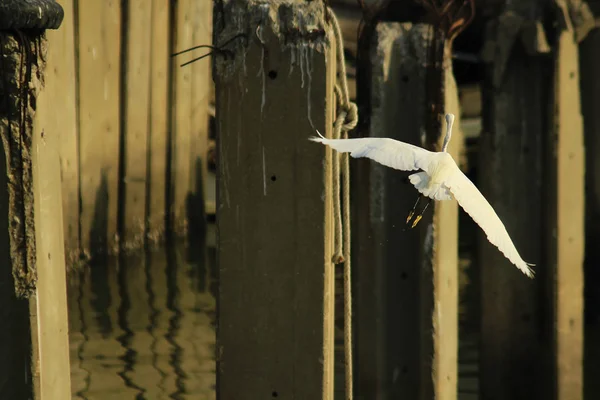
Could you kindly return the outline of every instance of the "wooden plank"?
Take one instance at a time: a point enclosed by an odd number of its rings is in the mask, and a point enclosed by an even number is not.
[[[79,170],[78,147],[77,102],[77,65],[75,55],[74,0],[65,0],[60,2],[64,12],[64,20],[59,30],[48,30],[46,34],[49,44],[47,59],[45,92],[54,94],[51,104],[52,112],[46,112],[43,121],[45,131],[60,138],[58,142],[61,169],[60,169],[62,192],[65,246],[67,255],[67,265],[71,266],[77,261],[80,249],[79,238]]]
[[[247,48],[243,39],[231,46],[235,58],[216,60],[216,101],[219,148],[217,219],[218,223],[219,307],[217,386],[220,400],[236,399],[242,393],[249,398],[333,399],[333,312],[334,286],[332,258],[332,221],[331,150],[306,140],[315,128],[328,136],[332,135],[335,73],[335,50],[330,30],[324,26],[323,4],[318,2],[262,2],[246,1],[226,3],[223,12],[215,16],[216,41],[220,44],[241,31],[253,32]],[[273,26],[297,26],[301,34],[283,42],[284,31],[271,32]],[[309,39],[302,35],[308,27],[325,33]],[[240,332],[244,332],[245,340],[240,340]]]
[[[196,62],[187,68],[192,68],[192,92],[191,125],[192,129],[190,163],[191,186],[189,190],[192,194],[188,207],[188,217],[192,230],[197,231],[205,229],[205,205],[207,201],[208,165],[207,161],[209,126],[209,105],[210,85],[212,85],[211,68],[211,57]],[[193,11],[193,43],[197,45],[212,42],[212,0],[200,0],[192,3]]]
[[[412,185],[402,183],[407,175],[367,160],[357,160],[353,195],[355,224],[353,229],[357,283],[356,301],[357,307],[357,397],[373,399],[402,398],[425,398],[456,399],[457,371],[457,279],[458,271],[457,248],[457,206],[455,202],[434,203],[434,217],[427,213],[414,231],[405,225],[406,217],[413,206],[418,194]],[[425,89],[426,75],[422,65],[426,65],[429,43],[428,26],[382,22],[377,26],[373,44],[372,63],[370,135],[390,137],[424,147],[423,124],[428,113]],[[459,117],[456,86],[450,67],[445,74],[445,109]],[[456,160],[462,145],[458,117],[449,151]]]
[[[46,76],[46,88],[38,95],[31,152],[33,170],[34,212],[36,243],[36,264],[38,276],[35,299],[31,301],[32,327],[32,334],[36,336],[37,346],[36,369],[39,374],[38,400],[65,398],[71,398],[68,326],[68,316],[66,292],[65,242],[63,232],[63,203],[61,189],[61,165],[59,157],[61,134],[60,113],[54,108],[57,94],[66,89],[68,94],[66,101],[67,116],[74,117],[73,102],[74,98],[72,77],[62,76],[55,71],[54,76]],[[68,60],[56,60],[62,55],[60,50],[50,62],[58,62],[57,70],[66,64],[72,68],[73,57]],[[67,121],[67,127],[72,128],[71,134],[75,134],[75,117]],[[69,188],[76,187],[76,182],[70,182]],[[51,63],[45,67],[52,69],[55,66]],[[64,79],[51,80],[56,75]],[[49,43],[50,48],[60,43]],[[66,87],[56,86],[66,83]]]
[[[152,22],[152,2],[145,0],[129,0],[127,4],[126,17],[123,28],[123,34],[126,38],[125,58],[122,62],[125,69],[123,85],[124,107],[122,111],[124,116],[123,129],[121,133],[122,146],[123,173],[121,184],[122,203],[120,205],[120,248],[126,251],[142,248],[144,244],[145,224],[146,214],[148,129],[151,107],[150,100],[151,40],[153,27]]]
[[[600,130],[600,81],[597,77],[600,66],[600,52],[597,51],[600,45],[600,29],[593,29],[581,43],[579,48],[581,103],[584,121],[585,143],[585,183],[586,187],[585,200],[586,217],[585,222],[585,240],[587,244],[585,248],[585,278],[585,322],[586,326],[585,347],[585,390],[587,398],[593,398],[594,393],[600,393],[600,381],[596,380],[597,373],[600,369],[600,304],[600,292],[597,288],[600,283],[600,246],[594,245],[600,242],[600,159]]]
[[[434,304],[432,317],[434,341],[433,376],[435,395],[435,399],[457,399],[458,377],[458,303],[459,287],[458,278],[459,272],[458,241],[458,204],[454,201],[435,202],[433,224],[432,262],[433,270],[433,294]],[[455,119],[452,137],[447,150],[458,164],[460,164],[464,146],[461,128],[461,113],[457,86],[452,69],[451,44],[446,44],[444,50],[444,63],[445,67],[443,79],[444,101],[444,113],[451,113],[455,115]],[[437,150],[442,148],[446,130],[446,123],[444,119],[439,136]]]
[[[172,102],[173,113],[170,143],[171,150],[170,159],[170,196],[169,200],[170,214],[170,227],[175,235],[184,234],[187,230],[187,212],[186,207],[188,195],[192,187],[190,161],[192,139],[192,67],[180,67],[182,58],[178,57],[172,60],[173,85]],[[175,22],[176,26],[172,28],[174,33],[174,52],[185,50],[193,46],[194,9],[192,0],[178,0],[174,7]]]
[[[537,264],[535,279],[528,279],[491,244],[483,233],[479,233],[479,258],[473,268],[479,268],[481,276],[481,312],[480,397],[485,400],[545,398],[552,398],[553,387],[546,382],[554,382],[551,365],[554,352],[552,341],[551,280],[552,271],[543,258],[546,206],[548,200],[543,193],[546,133],[551,130],[549,114],[551,110],[553,66],[551,58],[545,55],[527,53],[524,46],[513,44],[515,40],[526,40],[511,35],[519,26],[518,13],[528,6],[533,9],[535,1],[513,3],[507,14],[498,20],[491,36],[485,38],[488,43],[494,43],[496,58],[486,65],[486,79],[482,86],[482,131],[479,141],[480,154],[477,184],[503,222],[523,260]]]
[[[120,94],[121,11],[120,2],[115,0],[78,3],[77,31],[79,40],[78,52],[79,62],[79,159],[81,214],[81,245],[85,252],[99,253],[116,250],[117,238],[118,174],[119,156]]]
[[[169,114],[168,110],[170,97],[169,92],[170,36],[170,0],[152,0],[151,53],[151,86],[150,90],[151,104],[151,110],[149,132],[149,146],[148,195],[147,201],[148,205],[147,226],[148,242],[157,243],[164,237],[167,207],[166,202],[167,150],[168,150]]]
[[[565,1],[558,1],[566,25],[559,36],[556,58],[555,86],[555,138],[550,143],[552,170],[551,177],[552,213],[549,217],[551,227],[549,264],[554,270],[552,280],[554,287],[554,314],[556,355],[555,366],[557,400],[583,399],[583,291],[585,170],[584,136],[580,97],[579,76],[579,53],[574,31]]]

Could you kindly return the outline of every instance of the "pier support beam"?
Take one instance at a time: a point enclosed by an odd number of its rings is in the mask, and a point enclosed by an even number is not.
[[[0,398],[14,399],[27,398],[43,399],[70,398],[70,379],[64,245],[58,140],[52,103],[57,100],[37,96],[43,88],[46,63],[46,41],[39,29],[57,28],[62,21],[63,9],[53,1],[7,1],[0,6],[0,90],[3,100],[0,105],[0,247],[3,260],[0,275],[0,313],[3,323],[0,332]],[[9,29],[17,29],[16,33],[7,33]]]
[[[334,106],[335,48],[331,33],[325,21],[323,2],[288,1],[266,2],[236,0],[216,3],[214,16],[215,44],[224,50],[215,54],[216,112],[218,136],[218,198],[217,202],[219,279],[218,326],[218,389],[221,399],[260,398],[333,399],[333,343],[334,268],[332,261],[332,177],[331,150],[308,140],[318,130],[328,136],[332,135]]]
[[[457,387],[458,303],[458,211],[456,202],[432,203],[417,227],[412,229],[404,223],[419,193],[411,185],[403,183],[408,174],[388,168],[366,159],[357,159],[354,164],[353,185],[353,254],[357,277],[356,289],[357,339],[356,363],[357,399],[431,398],[455,400]],[[430,115],[425,88],[429,78],[426,73],[431,28],[426,25],[379,23],[372,43],[371,112],[369,134],[376,137],[389,137],[427,148],[425,125]],[[437,90],[444,92],[441,112],[451,112],[457,116],[449,151],[457,161],[462,147],[459,118],[458,97],[447,47],[445,52],[444,66]],[[443,138],[442,131],[434,132],[434,144]],[[445,131],[445,123],[437,125]]]
[[[544,328],[539,325],[545,312],[539,308],[539,292],[546,289],[544,283],[550,272],[543,261],[543,205],[542,193],[546,132],[551,130],[548,99],[552,94],[552,61],[548,55],[527,53],[520,41],[515,41],[514,48],[507,50],[509,39],[502,36],[514,24],[510,17],[500,18],[495,31],[495,54],[503,54],[505,59],[495,59],[489,66],[483,88],[483,128],[480,140],[480,181],[476,182],[502,221],[523,259],[544,266],[536,269],[535,280],[529,279],[513,266],[496,247],[489,243],[483,233],[479,234],[479,261],[473,266],[481,271],[481,318],[480,389],[481,399],[492,400],[540,398],[550,398],[537,392],[548,376],[550,355],[542,357],[544,351],[552,352],[549,339],[543,339]]]
[[[488,28],[484,56],[489,65],[483,96],[483,131],[480,144],[481,191],[499,214],[523,259],[537,264],[535,280],[526,279],[484,236],[480,235],[481,303],[481,352],[480,359],[481,399],[526,399],[535,398],[580,399],[583,391],[582,353],[583,333],[582,329],[584,177],[583,131],[579,95],[577,38],[564,2],[559,1],[556,9],[557,37],[546,39],[540,21],[530,18],[532,9],[541,13],[532,17],[542,18],[546,3],[533,0],[512,3]]]
[[[576,34],[577,28],[572,22],[567,7],[567,0],[557,1],[559,8],[558,12],[559,28],[557,47],[555,55],[555,91],[553,136],[547,149],[550,164],[548,188],[550,189],[548,239],[548,268],[552,268],[552,274],[549,278],[552,286],[554,343],[556,353],[553,365],[555,380],[556,400],[582,399],[584,386],[583,371],[583,344],[584,340],[583,289],[584,285],[583,270],[585,239],[584,217],[585,213],[585,165],[584,132],[579,81],[579,47]]]
[[[600,240],[600,157],[600,112],[600,81],[597,76],[600,69],[600,28],[596,28],[582,41],[579,48],[581,101],[585,132],[585,183],[586,187],[585,200],[585,276],[585,325],[586,329],[584,357],[585,361],[585,393],[592,399],[595,393],[600,393],[600,382],[595,371],[600,370],[600,291],[598,287],[600,283],[600,248],[597,244]],[[596,8],[600,12],[600,2],[595,1]]]

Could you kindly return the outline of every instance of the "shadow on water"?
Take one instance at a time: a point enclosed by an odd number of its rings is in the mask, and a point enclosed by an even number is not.
[[[200,244],[197,238],[189,248],[176,244],[168,249],[157,250],[146,254],[98,259],[71,279],[68,292],[73,399],[107,399],[120,398],[143,399],[215,399],[215,292],[215,252],[214,226],[210,225]]]

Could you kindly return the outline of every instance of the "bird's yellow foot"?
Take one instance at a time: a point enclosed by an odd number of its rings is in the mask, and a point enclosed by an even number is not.
[[[422,215],[418,215],[415,219],[411,227],[412,228],[414,228],[422,218]]]
[[[406,223],[407,225],[412,218],[414,214],[414,210],[412,210],[409,214],[406,220]]]

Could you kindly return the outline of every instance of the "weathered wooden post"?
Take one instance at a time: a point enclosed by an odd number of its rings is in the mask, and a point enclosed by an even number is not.
[[[119,168],[118,228],[121,250],[133,250],[143,248],[146,230],[148,170],[148,156],[151,103],[151,73],[152,31],[154,27],[152,23],[153,2],[146,0],[132,0],[125,2],[121,10],[122,55],[123,59],[118,61],[121,66],[121,87],[120,114],[120,157],[114,161]],[[160,26],[155,27],[160,31]]]
[[[84,253],[101,254],[118,251],[118,208],[121,110],[122,94],[120,90],[120,79],[122,72],[122,65],[120,61],[122,28],[121,19],[121,2],[87,2],[76,8],[77,66],[78,90],[78,136],[77,140],[79,167],[80,225],[80,244]]]
[[[404,182],[407,175],[367,160],[357,160],[353,195],[354,209],[353,244],[357,278],[356,300],[357,310],[357,350],[356,361],[357,399],[429,398],[455,399],[457,386],[458,224],[458,210],[455,202],[432,204],[415,230],[406,225],[406,218],[418,195],[413,186]],[[371,110],[368,136],[389,137],[428,148],[432,140],[438,147],[443,137],[441,126],[426,135],[426,123],[431,119],[429,101],[437,100],[429,98],[426,89],[431,83],[426,71],[431,67],[430,46],[434,45],[431,26],[423,24],[380,23],[376,28],[371,50]],[[446,43],[442,67],[434,96],[443,93],[439,121],[443,119],[443,112],[453,112],[457,117],[449,151],[457,160],[462,148],[457,92],[450,59],[450,45]]]
[[[585,201],[585,268],[584,272],[585,292],[585,323],[586,329],[584,357],[585,361],[585,373],[584,386],[586,395],[600,393],[600,383],[595,372],[600,369],[600,337],[598,333],[600,328],[600,292],[597,288],[600,284],[600,247],[596,244],[600,242],[600,157],[600,112],[600,81],[597,76],[600,69],[600,29],[594,28],[582,41],[579,48],[581,103],[584,122],[585,164],[585,182],[586,186]],[[590,6],[594,11],[596,16],[600,16],[600,2],[588,0]]]
[[[214,55],[218,141],[218,200],[217,204],[219,280],[218,371],[218,391],[222,399],[262,398],[333,399],[333,308],[332,219],[331,150],[306,140],[317,130],[328,136],[332,134],[335,73],[335,46],[321,2],[232,0],[216,2],[214,18],[215,43],[220,49]]]
[[[581,106],[581,93],[579,83],[579,43],[595,23],[593,15],[583,7],[571,7],[575,2],[559,0],[557,14],[559,31],[555,57],[554,102],[554,124],[552,131],[553,137],[547,150],[550,155],[550,176],[552,181],[548,183],[551,199],[548,220],[550,224],[548,267],[553,269],[549,280],[553,286],[553,316],[555,356],[553,364],[556,398],[562,400],[583,398],[584,379],[583,368],[584,320],[583,289],[584,285],[583,270],[585,239],[584,217],[585,213],[585,167],[584,130]]]
[[[43,90],[46,58],[46,41],[42,34],[43,29],[56,29],[62,23],[63,9],[52,0],[25,1],[13,0],[0,4],[0,96],[3,100],[0,106],[0,135],[2,142],[0,169],[1,204],[0,235],[4,266],[0,275],[1,311],[4,321],[0,339],[1,369],[0,398],[70,398],[70,386],[65,267],[58,147],[58,137],[44,130],[46,115],[51,114],[52,101],[39,94]]]
[[[121,9],[125,47],[122,52],[126,58],[123,63],[121,113],[124,117],[120,128],[121,134],[119,229],[121,250],[140,249],[146,240],[151,244],[157,243],[170,228],[176,236],[183,236],[191,228],[196,231],[203,228],[204,216],[203,176],[207,173],[206,160],[208,125],[209,60],[202,60],[181,68],[184,58],[171,58],[170,52],[185,50],[195,45],[210,43],[212,14],[211,2],[207,0],[194,1],[182,0],[171,4],[163,0],[143,1],[128,1],[128,9]],[[165,218],[168,214],[170,226],[165,226]],[[170,8],[174,19],[169,19]],[[173,34],[169,38],[169,28]],[[173,82],[168,85],[169,77]]]
[[[164,237],[167,206],[166,186],[167,156],[169,125],[169,100],[170,78],[169,71],[171,46],[169,32],[171,28],[170,23],[170,0],[152,0],[152,18],[151,33],[152,37],[151,60],[151,82],[150,97],[151,123],[149,129],[148,147],[149,151],[149,159],[146,206],[148,211],[147,218],[146,235],[149,243],[157,243]]]
[[[204,211],[203,204],[204,200],[203,187],[207,170],[205,157],[208,144],[208,137],[209,65],[209,59],[202,60],[181,68],[183,58],[175,58],[171,67],[173,82],[171,104],[172,109],[170,146],[169,205],[170,228],[178,236],[186,234],[189,228],[203,227]],[[173,27],[174,36],[173,45],[176,52],[182,51],[197,45],[203,45],[211,42],[211,23],[212,19],[211,2],[207,0],[181,0],[175,3],[174,13],[176,26]]]
[[[537,264],[535,280],[527,279],[481,236],[480,256],[482,305],[480,383],[481,399],[582,398],[582,295],[584,163],[581,113],[579,103],[577,47],[574,30],[564,2],[558,2],[556,13],[559,28],[557,37],[548,42],[539,18],[547,9],[537,0],[510,3],[501,15],[489,25],[483,55],[489,66],[483,96],[483,132],[480,145],[482,192],[495,208],[524,259]]]
[[[48,42],[45,92],[54,94],[51,104],[53,112],[46,113],[45,125],[44,129],[58,136],[62,192],[65,248],[68,266],[75,265],[80,255],[80,240],[79,179],[78,138],[76,66],[75,51],[75,31],[74,0],[61,0],[60,4],[64,10],[65,17],[60,29],[47,31],[46,35]]]
[[[600,246],[594,245],[600,241],[600,157],[596,156],[600,153],[600,98],[600,81],[597,74],[600,69],[600,54],[597,50],[600,45],[600,29],[595,28],[580,44],[580,61],[581,65],[580,84],[582,96],[582,108],[585,130],[586,168],[586,196],[585,200],[586,212],[586,228],[585,273],[586,321],[591,325],[600,325],[600,291],[596,289],[600,280]],[[600,15],[600,2],[588,1],[596,7],[597,15]]]

